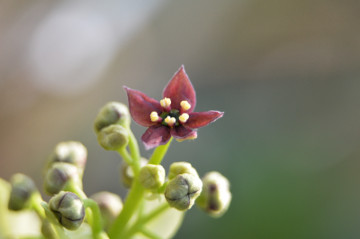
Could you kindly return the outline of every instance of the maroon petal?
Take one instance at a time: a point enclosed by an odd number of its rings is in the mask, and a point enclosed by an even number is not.
[[[163,94],[163,96],[171,99],[171,108],[176,109],[180,109],[180,102],[184,100],[188,101],[190,103],[191,107],[188,111],[188,112],[192,112],[196,104],[196,94],[194,89],[184,69],[184,66],[181,66],[180,68],[175,74],[164,89]]]
[[[171,136],[170,132],[170,128],[167,127],[162,125],[155,125],[150,127],[149,127],[142,136],[141,138],[144,144],[146,149],[148,150],[157,146],[166,144],[169,140]]]
[[[215,111],[209,111],[205,112],[193,112],[189,114],[189,118],[187,122],[185,124],[186,127],[193,128],[199,128],[207,125],[222,117],[224,113],[223,112]]]
[[[126,91],[128,96],[129,106],[130,113],[135,122],[136,122],[141,125],[147,127],[157,124],[157,123],[152,122],[150,119],[150,115],[152,111],[156,111],[160,114],[162,111],[162,109],[159,102],[156,100],[150,97],[139,91],[135,90],[129,88],[124,86],[124,88]]]
[[[185,127],[181,125],[179,126],[173,127],[171,130],[171,134],[174,138],[178,139],[183,140],[191,138],[196,138],[197,135],[195,130],[188,128]]]

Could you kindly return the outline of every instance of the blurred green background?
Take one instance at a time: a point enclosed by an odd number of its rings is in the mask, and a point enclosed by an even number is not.
[[[202,175],[211,170],[218,170],[230,179],[233,199],[230,209],[221,219],[212,219],[195,208],[188,212],[183,225],[175,238],[313,239],[351,239],[360,237],[360,31],[360,2],[352,0],[227,0],[171,1],[159,0],[139,1],[44,1],[1,0],[0,6],[0,177],[7,179],[16,172],[23,172],[33,177],[38,185],[42,185],[41,173],[44,162],[56,143],[66,140],[79,140],[88,147],[89,157],[84,179],[86,193],[91,194],[100,190],[108,190],[126,196],[118,175],[119,157],[113,152],[106,152],[98,145],[92,128],[93,120],[101,106],[112,100],[126,102],[123,85],[140,90],[159,100],[163,87],[182,63],[198,93],[197,111],[214,109],[225,111],[225,116],[214,124],[199,130],[198,140],[173,144],[165,161],[166,168],[171,162],[185,160],[191,162]],[[133,123],[133,129],[138,138],[145,129]],[[151,154],[141,147],[145,157]]]

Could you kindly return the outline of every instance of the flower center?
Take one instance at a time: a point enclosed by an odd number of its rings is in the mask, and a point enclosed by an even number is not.
[[[188,111],[191,107],[191,105],[187,102],[189,101],[181,101],[180,106],[181,107],[180,111],[176,109],[171,109],[170,107],[171,103],[171,99],[165,97],[164,99],[160,100],[160,104],[164,109],[164,110],[160,115],[155,111],[151,112],[150,117],[151,122],[158,122],[162,124],[163,125],[171,127],[175,126],[179,126],[180,124],[184,124],[188,121],[189,117],[189,113],[181,113],[184,111]]]

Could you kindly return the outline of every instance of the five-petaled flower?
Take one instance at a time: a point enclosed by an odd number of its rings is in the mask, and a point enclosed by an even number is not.
[[[197,137],[197,133],[196,129],[205,126],[223,116],[223,112],[216,111],[198,112],[193,112],[196,102],[196,93],[182,65],[163,90],[163,99],[158,101],[150,97],[139,91],[124,87],[128,95],[130,113],[135,122],[143,126],[148,128],[141,138],[146,148],[150,149],[160,145],[166,144],[172,136],[178,140],[193,139]]]

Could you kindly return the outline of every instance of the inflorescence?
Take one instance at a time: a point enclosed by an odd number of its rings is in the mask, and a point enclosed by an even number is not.
[[[42,226],[39,232],[39,238],[132,238],[136,235],[141,234],[148,238],[169,238],[176,232],[176,228],[169,234],[163,236],[161,228],[154,231],[147,227],[148,223],[153,222],[170,210],[179,210],[178,214],[172,216],[181,222],[184,211],[188,210],[195,204],[211,216],[218,217],[224,214],[229,207],[231,199],[230,186],[229,182],[220,172],[210,172],[201,179],[196,169],[188,162],[173,162],[167,174],[161,163],[173,138],[179,141],[197,138],[197,129],[217,120],[223,116],[223,112],[216,111],[194,112],[196,101],[195,91],[185,71],[183,65],[172,78],[163,91],[163,98],[159,101],[151,98],[139,91],[124,87],[129,98],[129,108],[124,104],[116,102],[109,102],[101,109],[95,119],[94,128],[99,143],[104,149],[118,152],[123,159],[120,172],[124,186],[130,190],[124,204],[119,195],[104,191],[100,192],[88,197],[83,190],[83,176],[87,159],[87,149],[82,143],[74,141],[61,142],[55,147],[46,164],[44,174],[44,192],[52,197],[48,202],[44,201],[38,189],[30,178],[22,174],[15,174],[8,183],[0,179],[0,193],[7,196],[7,209],[13,211],[31,210],[36,212]],[[156,148],[151,157],[147,159],[141,157],[137,142],[130,128],[132,118],[139,124],[147,128],[141,139],[146,149]],[[0,238],[12,237],[11,233],[2,228],[0,219]]]

